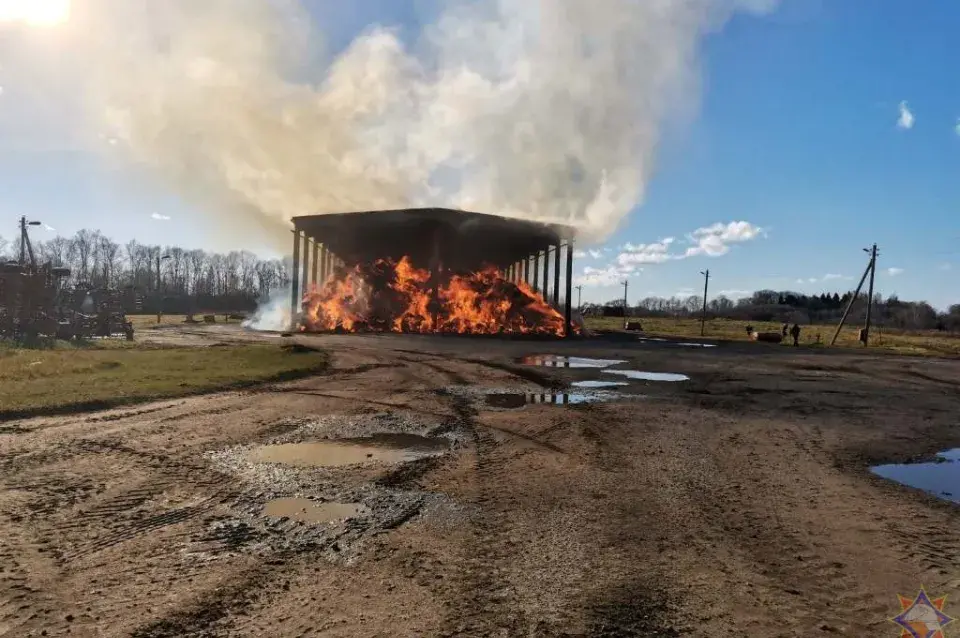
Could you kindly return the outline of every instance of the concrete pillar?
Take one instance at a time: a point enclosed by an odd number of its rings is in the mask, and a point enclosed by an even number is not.
[[[325,283],[328,274],[327,269],[327,249],[325,244],[320,244],[319,249],[319,257],[318,261],[319,269],[319,276],[318,283],[321,287]]]
[[[530,280],[530,260],[529,255],[523,259],[523,271],[522,276],[523,282],[529,284]]]
[[[298,292],[298,287],[300,260],[300,231],[295,229],[293,232],[294,241],[293,248],[291,282],[291,329],[295,329],[296,327],[300,298]]]
[[[533,270],[532,285],[534,292],[539,292],[540,259],[540,251],[534,254],[533,261]]]
[[[310,246],[311,240],[305,233],[303,241],[302,260],[301,285],[301,296],[305,295],[309,289],[310,254]]]
[[[319,268],[320,242],[315,240],[313,242],[312,266],[311,275],[311,283],[313,287],[317,287],[320,283],[319,276]]]
[[[561,265],[561,246],[558,240],[558,244],[554,248],[554,279],[553,302],[555,307],[559,308],[560,283]]]
[[[565,292],[566,296],[565,305],[565,336],[569,338],[573,336],[572,327],[572,290],[574,242],[571,238],[567,243],[566,264],[566,273]]]
[[[544,250],[543,271],[543,297],[545,301],[549,302],[549,269],[550,253],[549,247]]]

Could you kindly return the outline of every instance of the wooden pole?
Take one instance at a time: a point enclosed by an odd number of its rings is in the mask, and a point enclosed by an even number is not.
[[[868,290],[868,302],[866,316],[866,321],[863,338],[863,343],[866,348],[869,344],[869,336],[871,324],[873,302],[874,284],[875,272],[877,253],[877,245],[873,244],[870,254],[871,254],[870,264],[869,268],[870,272],[870,278]]]
[[[844,324],[853,304],[857,298],[858,295],[870,270],[872,262],[866,268],[860,281],[842,316],[839,324],[831,341],[831,346],[834,345]]]
[[[707,304],[708,291],[708,287],[710,275],[709,269],[700,273],[705,276],[705,280],[703,302],[702,314],[701,321],[701,337],[705,336],[705,324]]]

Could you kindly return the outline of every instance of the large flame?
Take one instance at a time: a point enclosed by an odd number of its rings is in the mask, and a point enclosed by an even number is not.
[[[507,281],[494,266],[467,274],[448,274],[416,268],[406,256],[397,262],[387,259],[338,271],[323,286],[312,290],[304,296],[301,331],[316,331],[490,334],[533,334],[562,335],[564,331],[564,317],[527,284]]]

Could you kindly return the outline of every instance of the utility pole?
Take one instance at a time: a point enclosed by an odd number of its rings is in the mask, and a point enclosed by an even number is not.
[[[622,284],[624,288],[624,329],[628,328],[627,327],[628,321],[628,287],[629,283],[628,280],[623,280]]]
[[[574,286],[578,293],[578,305],[577,303],[578,312],[582,312],[581,296],[582,290],[582,285],[581,285]]]
[[[869,335],[871,324],[873,301],[874,284],[876,264],[877,254],[877,245],[874,243],[871,249],[863,249],[871,255],[869,268],[870,270],[870,278],[868,290],[868,302],[866,316],[866,322],[863,337],[863,343],[866,348],[869,344]]]
[[[862,288],[868,274],[871,274],[871,291],[873,282],[872,272],[875,267],[876,251],[876,244],[871,251],[871,259],[867,266],[855,291],[850,299],[834,334],[830,346],[834,345],[844,325],[848,315]],[[868,313],[869,311],[869,303],[868,305]]]
[[[700,272],[700,274],[704,275],[705,279],[703,301],[701,323],[701,337],[705,336],[705,324],[707,305],[708,287],[710,275],[710,272],[709,269]]]
[[[19,261],[21,265],[25,265],[26,261],[27,229],[27,221],[25,216],[22,216],[20,222],[21,240],[20,253],[20,257]]]

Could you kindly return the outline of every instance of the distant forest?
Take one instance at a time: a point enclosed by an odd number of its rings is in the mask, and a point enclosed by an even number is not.
[[[134,288],[142,300],[141,311],[154,313],[161,304],[165,312],[174,313],[252,310],[271,290],[289,284],[290,263],[282,259],[264,260],[247,251],[233,251],[226,254],[133,242],[120,245],[96,230],[82,230],[69,238],[57,236],[47,241],[32,241],[38,261],[71,268],[70,284],[83,283],[96,288]],[[754,321],[798,322],[802,324],[836,323],[852,296],[852,291],[808,295],[787,291],[759,290],[748,297],[735,300],[722,296],[711,297],[707,308],[709,316]],[[874,320],[885,326],[898,329],[960,331],[960,303],[941,313],[924,301],[903,301],[894,296],[883,298],[877,294],[874,299]],[[686,297],[649,297],[632,304],[629,311],[630,316],[700,316],[703,297],[693,295]],[[600,304],[584,304],[582,311],[588,315],[623,315],[623,299]],[[0,261],[16,258],[20,243],[0,238]],[[866,294],[862,293],[850,313],[849,321],[862,324],[866,310]]]
[[[768,321],[807,324],[831,324],[839,321],[853,294],[853,290],[815,295],[808,295],[788,291],[758,290],[748,297],[733,300],[723,296],[711,297],[707,305],[708,317],[736,319],[760,322]],[[884,298],[880,295],[874,295],[872,321],[886,327],[904,330],[925,330],[960,331],[960,304],[953,305],[945,312],[939,312],[925,301],[904,301],[895,296]],[[699,317],[702,311],[703,296],[694,296],[669,298],[649,297],[630,305],[628,314],[632,316]],[[602,304],[584,304],[583,311],[585,315],[623,316],[623,298]],[[851,310],[848,321],[853,324],[864,323],[867,306],[867,293],[861,292]]]
[[[247,251],[235,251],[224,254],[185,249],[175,246],[157,246],[132,241],[120,245],[96,230],[82,230],[69,238],[58,236],[43,242],[30,237],[38,262],[71,268],[70,284],[83,284],[95,288],[133,288],[141,302],[135,310],[154,312],[161,308],[168,313],[243,311],[255,309],[258,299],[267,295],[270,290],[287,284],[289,267],[283,260],[264,260]],[[0,261],[19,258],[20,240],[11,241],[0,237]]]

